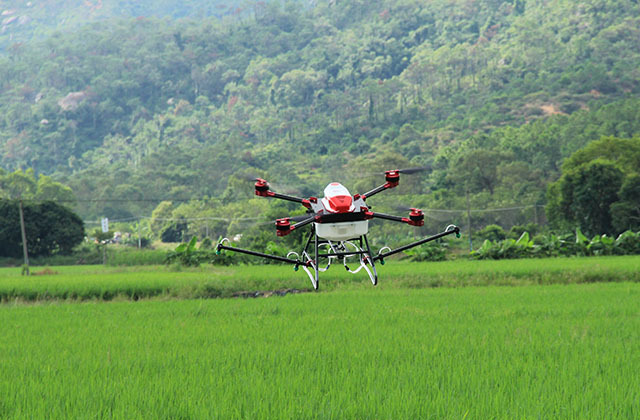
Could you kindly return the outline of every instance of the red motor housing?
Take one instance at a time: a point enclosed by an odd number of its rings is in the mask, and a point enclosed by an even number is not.
[[[266,180],[258,178],[256,179],[255,188],[255,194],[259,196],[267,197],[268,196],[269,186]]]
[[[399,181],[400,174],[399,170],[388,170],[390,171],[385,171],[385,178],[389,187],[394,187],[398,185]]]
[[[289,234],[292,230],[292,227],[290,223],[290,219],[288,218],[284,218],[282,219],[277,219],[276,222],[277,236],[285,236]]]
[[[416,226],[423,226],[424,224],[424,214],[422,210],[415,208],[411,208],[411,211],[409,216],[410,224]]]

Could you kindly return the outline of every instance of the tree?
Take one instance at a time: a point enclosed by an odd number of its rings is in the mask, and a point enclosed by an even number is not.
[[[74,213],[67,208],[50,201],[41,203],[25,203],[24,208],[25,227],[27,238],[27,243],[30,255],[35,256],[49,256],[53,254],[69,254],[75,246],[79,244],[84,238],[84,226],[82,220]],[[18,207],[18,202],[14,200],[7,200],[1,199],[0,204],[0,256],[19,258],[22,254],[22,241],[21,237]]]
[[[582,149],[575,152],[563,163],[562,171],[567,171],[585,164],[596,159],[604,159],[614,162],[626,173],[640,169],[640,136],[629,139],[619,138],[608,136],[592,142]]]
[[[618,195],[623,179],[623,172],[617,165],[609,161],[597,159],[579,166],[563,174],[561,178],[549,187],[549,195],[548,216],[552,225],[557,228],[564,227],[578,227],[584,232],[590,235],[603,234],[612,234],[614,231],[612,222],[611,205],[618,200]]]
[[[54,180],[48,176],[40,174],[36,179],[34,169],[29,169],[24,172],[20,170],[9,173],[0,172],[0,197],[7,199],[23,200],[49,200],[60,201],[70,203],[74,200],[74,194],[70,187]]]
[[[498,169],[504,161],[509,160],[509,155],[500,151],[484,149],[477,149],[464,153],[453,166],[451,177],[454,182],[469,188],[470,192],[476,192],[486,190],[492,195],[495,188],[500,180],[498,176]]]
[[[613,225],[616,231],[620,233],[627,230],[640,231],[640,174],[635,173],[628,176],[624,181],[618,195],[620,200],[612,204],[611,211],[613,221]]]

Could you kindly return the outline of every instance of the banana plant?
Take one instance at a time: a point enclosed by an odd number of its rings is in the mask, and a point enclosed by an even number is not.
[[[176,261],[183,265],[188,266],[197,266],[201,263],[199,253],[196,248],[197,237],[194,235],[188,243],[182,243],[176,247],[174,251],[169,252],[167,256],[167,261],[172,262]]]

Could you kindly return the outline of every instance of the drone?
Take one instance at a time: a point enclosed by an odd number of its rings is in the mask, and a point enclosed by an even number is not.
[[[454,225],[447,226],[443,232],[422,239],[394,249],[384,246],[375,256],[371,250],[367,237],[370,219],[382,219],[418,227],[424,225],[424,212],[417,208],[411,208],[408,217],[403,217],[370,211],[372,206],[367,205],[366,200],[381,192],[398,186],[401,173],[415,173],[419,168],[385,170],[385,183],[366,193],[352,195],[340,182],[332,182],[325,187],[323,198],[310,197],[306,199],[271,191],[267,180],[255,178],[255,194],[260,197],[273,198],[299,203],[307,209],[307,213],[300,218],[290,217],[276,219],[275,224],[277,236],[282,237],[309,225],[313,226],[308,235],[305,246],[300,253],[291,250],[285,257],[263,253],[231,246],[229,239],[224,238],[219,241],[216,251],[219,255],[222,249],[292,264],[296,272],[301,266],[310,279],[315,290],[319,289],[319,273],[328,270],[333,262],[341,260],[347,271],[354,274],[364,269],[374,286],[379,282],[375,264],[378,260],[383,266],[387,257],[452,234],[460,238],[460,228]],[[348,266],[355,261],[360,265],[354,269]]]

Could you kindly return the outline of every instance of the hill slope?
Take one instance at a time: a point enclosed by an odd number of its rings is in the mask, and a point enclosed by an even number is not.
[[[112,212],[113,216],[149,212],[157,203],[146,199],[222,196],[230,174],[259,172],[290,183],[302,184],[301,190],[315,194],[338,171],[359,189],[376,182],[355,178],[375,167],[434,164],[435,170],[425,182],[415,181],[405,193],[452,187],[446,178],[457,155],[470,148],[492,148],[521,163],[522,194],[515,194],[512,185],[501,194],[477,198],[477,205],[543,202],[545,182],[557,176],[560,161],[599,134],[629,136],[639,133],[635,98],[640,88],[640,6],[634,1],[545,2],[541,1],[420,1],[414,0],[371,2],[355,1],[317,2],[307,10],[294,3],[261,3],[235,17],[176,21],[145,18],[101,21],[70,33],[59,33],[39,43],[28,43],[8,50],[0,60],[2,91],[0,110],[0,163],[7,169],[31,167],[70,183],[80,198],[134,198],[139,202],[110,204],[108,209],[87,204],[80,209],[86,216]],[[612,119],[584,134],[566,129],[606,115]],[[432,197],[443,205],[455,205],[456,197]],[[245,197],[228,188],[224,200]]]

